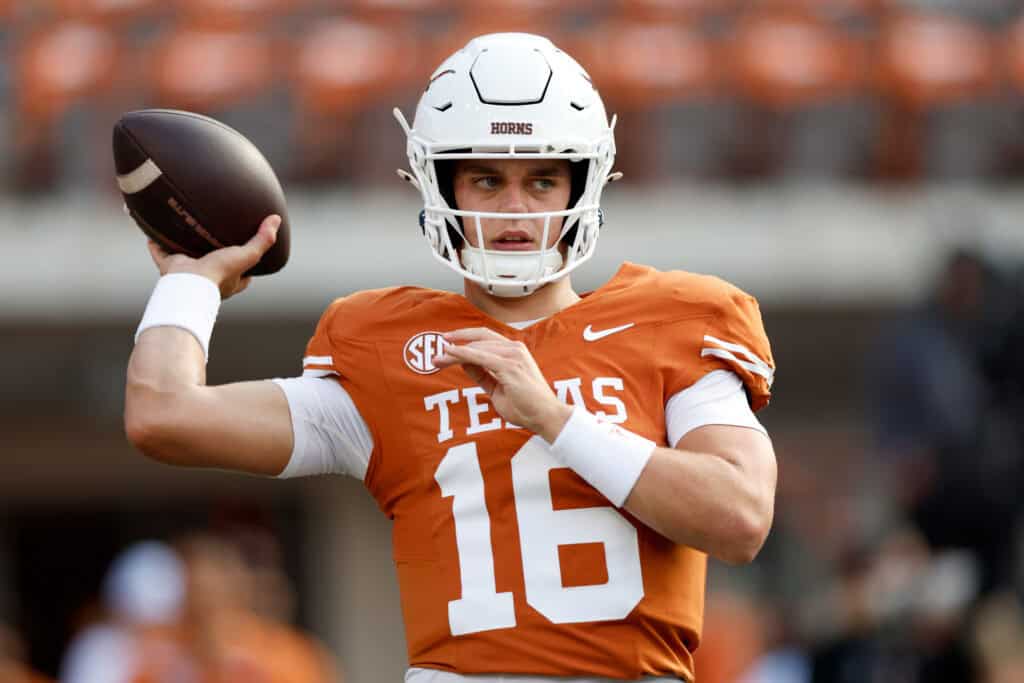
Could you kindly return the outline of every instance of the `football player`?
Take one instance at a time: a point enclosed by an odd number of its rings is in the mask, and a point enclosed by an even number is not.
[[[420,226],[435,258],[464,278],[464,294],[409,287],[359,292],[335,301],[324,314],[305,352],[302,377],[207,387],[203,368],[219,302],[245,288],[244,274],[273,243],[278,217],[269,217],[248,245],[219,250],[197,260],[149,247],[161,274],[139,329],[128,371],[125,421],[129,439],[148,456],[179,465],[225,468],[285,477],[341,472],[361,479],[393,523],[393,545],[403,608],[412,683],[486,682],[506,673],[525,681],[694,680],[692,655],[700,640],[707,555],[742,564],[755,557],[771,525],[777,473],[772,444],[754,412],[768,403],[774,365],[755,299],[720,279],[626,263],[597,291],[577,295],[569,274],[593,255],[602,222],[600,194],[613,175],[614,139],[601,99],[583,68],[544,37],[497,33],[476,38],[432,73],[411,126],[396,112],[405,131],[410,169],[399,173],[423,194]]]

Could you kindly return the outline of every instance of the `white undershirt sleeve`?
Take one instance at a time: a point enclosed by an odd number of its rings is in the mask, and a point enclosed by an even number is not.
[[[373,447],[373,440],[369,428],[349,394],[334,376],[319,377],[307,375],[300,377],[271,380],[285,392],[291,413],[294,439],[294,447],[288,464],[278,477],[283,478],[329,474],[347,474],[361,480],[365,477]]]
[[[272,380],[286,395],[291,413],[294,439],[294,448],[288,464],[278,477],[283,478],[329,474],[347,474],[361,480],[365,477],[373,447],[373,440],[369,428],[348,393],[333,376],[320,377],[308,376]],[[718,424],[748,427],[767,433],[750,408],[740,378],[729,370],[716,370],[706,375],[691,386],[673,395],[666,404],[665,414],[669,444],[674,446],[687,432],[704,425]]]
[[[711,424],[737,426],[751,428],[768,434],[751,409],[742,382],[737,374],[727,370],[715,370],[706,375],[689,387],[673,395],[666,404],[665,419],[669,445],[674,447],[682,437],[695,428]]]

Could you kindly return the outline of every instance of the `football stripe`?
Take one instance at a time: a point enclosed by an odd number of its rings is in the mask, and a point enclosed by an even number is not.
[[[765,378],[770,386],[773,381],[773,374],[770,370],[766,371],[764,368],[757,364],[739,359],[730,352],[723,349],[711,348],[704,348],[701,353],[701,357],[710,356],[717,357],[734,363],[746,369],[752,373],[759,375]]]
[[[701,357],[712,356],[733,362],[748,370],[765,378],[770,386],[774,378],[774,370],[756,355],[740,344],[730,343],[710,335],[705,335],[703,340],[724,348],[704,347],[701,352]],[[735,352],[743,356],[746,360],[736,357]]]
[[[326,365],[330,366],[333,365],[333,358],[330,356],[308,356],[303,358],[303,365]]]
[[[324,377],[332,375],[339,375],[336,371],[332,370],[314,369],[304,369],[302,376],[305,377]]]
[[[134,170],[126,174],[117,176],[117,183],[121,191],[125,194],[135,194],[145,189],[161,176],[162,172],[152,159],[148,159]]]

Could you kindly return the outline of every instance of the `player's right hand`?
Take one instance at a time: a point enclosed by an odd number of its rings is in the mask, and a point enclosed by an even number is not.
[[[215,250],[197,259],[183,254],[170,254],[154,241],[149,241],[148,247],[152,258],[162,276],[171,273],[192,273],[208,278],[218,286],[223,300],[246,289],[251,280],[251,276],[245,277],[244,273],[255,266],[276,241],[277,232],[281,224],[281,216],[272,215],[264,219],[255,235],[245,245],[226,247]]]

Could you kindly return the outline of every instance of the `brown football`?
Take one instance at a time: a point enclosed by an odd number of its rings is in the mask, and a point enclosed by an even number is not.
[[[255,146],[239,132],[214,119],[191,112],[161,109],[147,109],[124,114],[113,128],[113,150],[118,186],[123,196],[127,212],[144,232],[169,252],[199,257],[220,247],[243,244],[255,234],[263,219],[277,213],[282,219],[275,244],[248,274],[262,276],[282,269],[290,256],[290,233],[284,192],[270,164]]]

